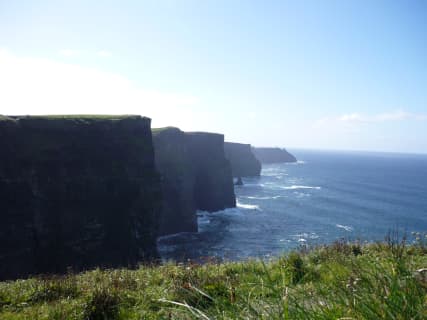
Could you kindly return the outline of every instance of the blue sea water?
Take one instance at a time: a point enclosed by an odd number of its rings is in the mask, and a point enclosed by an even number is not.
[[[238,260],[250,257],[268,257],[277,255],[302,245],[312,245],[329,243],[342,238],[350,240],[377,241],[383,240],[388,231],[397,229],[402,233],[427,232],[427,155],[419,155],[380,153],[309,151],[294,150],[293,152],[299,161],[295,163],[264,165],[260,178],[243,178],[244,186],[236,186],[237,207],[214,213],[199,212],[199,233],[185,233],[161,238],[158,243],[161,256],[166,260],[172,259],[178,261],[189,259],[197,260],[204,257],[215,257],[228,260]]]

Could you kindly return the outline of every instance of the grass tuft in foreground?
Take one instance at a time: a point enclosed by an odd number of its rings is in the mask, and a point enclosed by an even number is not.
[[[427,319],[427,240],[425,236],[417,234],[415,244],[408,245],[390,235],[385,243],[364,245],[342,241],[308,250],[295,251],[269,262],[254,260],[244,262],[210,263],[204,265],[186,264],[168,264],[160,266],[142,267],[136,270],[119,269],[111,270],[96,270],[74,275],[34,278],[0,283],[0,319],[86,319],[90,320],[119,319]]]

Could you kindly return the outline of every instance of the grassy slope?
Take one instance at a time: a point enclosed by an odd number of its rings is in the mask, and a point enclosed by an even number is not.
[[[317,248],[308,252],[294,252],[270,262],[250,261],[239,263],[208,263],[204,265],[176,265],[170,264],[153,267],[142,267],[137,270],[120,269],[103,271],[95,270],[80,274],[53,278],[37,278],[0,283],[0,319],[427,319],[427,282],[417,270],[427,267],[427,245],[424,237],[415,245],[405,247],[395,241],[379,244],[362,246],[340,242],[329,246]]]
[[[150,129],[152,130],[152,134],[158,134],[165,131],[170,130],[179,130],[178,128],[171,126],[167,126],[169,127],[154,128]]]

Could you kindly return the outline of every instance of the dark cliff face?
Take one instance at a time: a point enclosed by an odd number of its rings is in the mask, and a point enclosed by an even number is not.
[[[186,135],[180,130],[176,128],[153,129],[153,140],[155,151],[155,159],[156,165],[162,177],[163,205],[160,223],[159,235],[164,235],[182,232],[197,232],[197,227],[196,204],[194,198],[195,171],[188,145]]]
[[[15,278],[39,273],[64,272],[69,267],[75,270],[97,267],[131,266],[142,260],[156,257],[157,220],[161,204],[160,178],[155,169],[150,123],[150,119],[137,116],[118,117],[25,117],[10,119],[0,118],[0,222],[0,279]]]
[[[224,135],[207,133],[185,133],[176,128],[153,129],[153,139],[155,150],[156,165],[162,177],[162,188],[164,197],[162,214],[160,220],[160,235],[182,232],[197,232],[197,221],[196,210],[216,211],[235,206],[235,197],[230,165],[224,154]]]
[[[194,195],[197,209],[211,212],[225,209],[226,208],[235,207],[236,203],[235,195],[230,163],[225,157],[224,150],[224,136],[221,134],[217,134],[201,132],[186,132],[189,149],[196,174],[196,178],[194,188]]]
[[[224,149],[226,157],[230,162],[233,176],[236,177],[255,176],[259,176],[261,171],[261,163],[255,157],[252,152],[250,144],[243,144],[237,143],[225,142]]]
[[[269,163],[293,162],[297,162],[297,159],[285,149],[277,148],[265,148],[253,147],[252,150],[255,155],[256,158],[262,163],[268,164]]]

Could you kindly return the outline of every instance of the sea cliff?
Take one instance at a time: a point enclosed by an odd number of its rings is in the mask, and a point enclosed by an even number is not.
[[[196,210],[216,211],[232,207],[236,205],[230,164],[224,154],[224,135],[202,132],[184,132],[176,128],[169,127],[165,128],[153,129],[153,139],[155,150],[156,165],[161,175],[164,198],[162,212],[160,219],[160,235],[164,235],[182,232],[197,232],[197,221]]]
[[[150,120],[139,116],[60,116],[32,117],[0,117],[0,198],[0,279],[24,277],[30,274],[63,272],[70,268],[77,270],[96,267],[135,266],[139,261],[157,257],[156,240],[158,229],[158,217],[161,206],[161,192],[159,175],[155,169]]]
[[[225,209],[226,208],[235,207],[236,203],[231,168],[229,161],[225,158],[224,149],[224,135],[220,134],[201,132],[187,132],[186,135],[189,146],[189,149],[196,172],[196,177],[194,189],[195,191],[194,195],[197,209],[211,212]]]
[[[259,176],[261,171],[261,164],[258,159],[257,160],[252,152],[250,144],[243,144],[239,143],[225,142],[224,149],[226,157],[230,162],[232,170],[233,177]]]
[[[293,155],[289,153],[286,149],[282,148],[257,147],[253,147],[252,150],[255,155],[256,158],[262,163],[266,164],[270,163],[291,162],[295,162],[298,160]]]
[[[194,187],[196,174],[185,133],[177,128],[170,127],[168,128],[153,129],[153,140],[155,151],[155,159],[156,165],[161,175],[162,193],[163,193],[162,212],[160,216],[160,224],[159,235],[164,235],[182,232],[197,232],[197,226],[196,205],[194,197]]]

